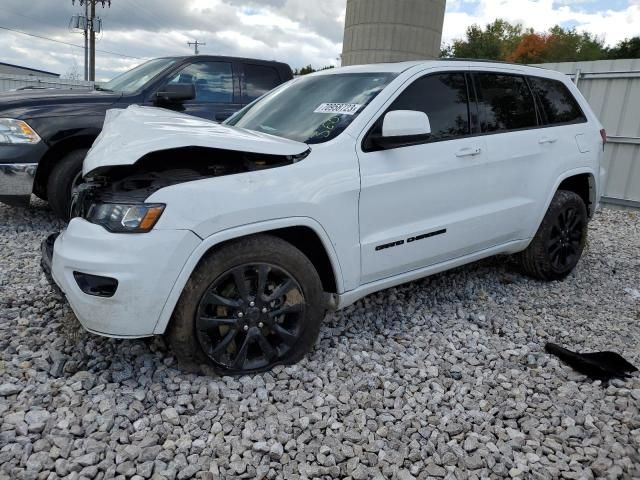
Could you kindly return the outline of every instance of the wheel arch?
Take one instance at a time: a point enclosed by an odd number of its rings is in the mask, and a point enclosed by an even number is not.
[[[90,148],[99,133],[89,134],[76,135],[63,139],[52,145],[40,161],[37,168],[34,181],[33,192],[39,197],[46,200],[48,195],[47,188],[47,181],[51,172],[59,160],[74,150]]]
[[[571,191],[580,196],[585,204],[589,218],[592,218],[597,204],[595,176],[592,172],[585,172],[567,176],[563,179],[554,191],[563,190]]]
[[[543,207],[539,213],[534,229],[530,232],[529,241],[531,241],[540,227],[552,201],[554,196],[558,190],[565,188],[575,192],[585,200],[588,191],[588,201],[584,202],[587,207],[588,217],[592,218],[598,204],[598,186],[596,182],[596,176],[593,170],[585,167],[566,171],[559,175],[551,190],[548,193]],[[529,245],[528,241],[524,248]]]
[[[544,207],[540,213],[536,225],[536,232],[539,227],[547,211],[556,192],[561,189],[566,189],[575,192],[583,198],[587,207],[589,218],[591,218],[595,212],[596,207],[598,203],[598,191],[595,172],[589,168],[579,168],[566,171],[559,175],[554,184],[552,189],[548,192]]]
[[[338,257],[328,235],[322,226],[316,221],[308,217],[296,217],[288,219],[281,219],[232,228],[217,233],[203,239],[202,243],[197,247],[186,262],[169,295],[154,329],[154,334],[164,334],[179,298],[189,278],[200,263],[207,255],[226,244],[252,235],[265,234],[276,236],[290,243],[303,252],[314,265],[320,277],[326,292],[338,294],[344,291],[342,271]]]

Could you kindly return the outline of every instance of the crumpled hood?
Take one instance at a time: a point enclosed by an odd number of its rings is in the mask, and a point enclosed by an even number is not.
[[[134,105],[124,109],[112,109],[107,112],[102,132],[95,141],[84,162],[83,173],[85,175],[97,168],[107,166],[130,165],[135,163],[146,154],[157,151],[183,147],[205,147],[263,154],[293,156],[301,154],[310,149],[306,144],[271,135],[226,125],[161,108],[151,107],[143,107]]]

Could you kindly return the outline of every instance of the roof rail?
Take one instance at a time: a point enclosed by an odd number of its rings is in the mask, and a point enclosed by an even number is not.
[[[540,67],[535,65],[528,64],[524,64],[513,62],[499,60],[485,59],[470,58],[452,57],[451,58],[445,57],[441,57],[434,60],[443,61],[463,61],[483,63],[496,63],[510,65],[531,67],[544,69],[544,67]]]

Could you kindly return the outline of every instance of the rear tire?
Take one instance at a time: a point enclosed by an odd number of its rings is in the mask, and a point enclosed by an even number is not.
[[[56,216],[64,220],[69,220],[72,194],[73,189],[82,179],[82,168],[84,159],[88,151],[87,149],[79,149],[71,152],[58,161],[49,175],[47,182],[47,193],[49,205]]]
[[[325,312],[322,283],[312,263],[301,251],[282,239],[268,235],[256,235],[227,244],[205,257],[194,271],[186,285],[175,309],[167,333],[170,345],[181,366],[191,371],[200,371],[204,365],[219,375],[242,375],[271,370],[275,365],[296,363],[310,350],[316,341]]]
[[[534,238],[526,250],[519,254],[519,261],[525,273],[537,279],[548,281],[564,279],[576,266],[585,247],[587,238],[588,216],[586,207],[581,197],[573,192],[559,189],[554,196],[542,222]]]

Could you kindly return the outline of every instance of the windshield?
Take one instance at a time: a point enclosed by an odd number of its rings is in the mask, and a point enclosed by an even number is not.
[[[144,63],[116,77],[111,80],[96,87],[97,89],[127,93],[132,93],[138,90],[159,73],[166,68],[175,63],[175,59],[167,58],[159,58]]]
[[[225,123],[239,127],[275,135],[310,144],[322,143],[337,137],[396,75],[391,73],[347,73],[345,74],[329,74],[299,78],[268,94],[234,115]]]

